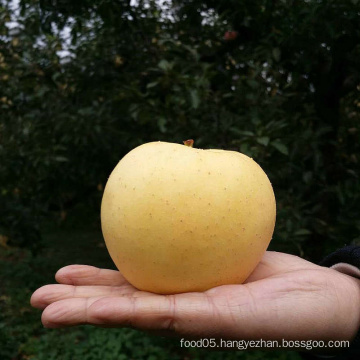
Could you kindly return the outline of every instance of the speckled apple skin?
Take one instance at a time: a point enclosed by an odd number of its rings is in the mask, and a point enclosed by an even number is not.
[[[270,182],[265,173],[257,163],[247,156],[238,152],[221,150],[204,150],[167,142],[152,142],[141,145],[129,152],[116,166],[109,178],[104,191],[101,208],[101,217],[102,229],[108,251],[116,266],[126,279],[138,289],[163,294],[202,291],[225,284],[238,284],[243,283],[257,265],[268,246],[273,234],[276,215],[276,205],[274,193]]]

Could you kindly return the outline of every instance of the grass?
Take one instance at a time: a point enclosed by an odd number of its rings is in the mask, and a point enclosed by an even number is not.
[[[297,360],[301,357],[295,352],[278,351],[274,352],[254,351],[247,352],[235,351],[220,352],[194,348],[190,349],[181,348],[179,340],[152,336],[139,331],[128,329],[105,329],[88,326],[81,326],[65,329],[44,329],[40,320],[41,312],[32,308],[29,303],[30,296],[35,289],[45,284],[54,282],[54,275],[57,269],[68,264],[87,264],[101,267],[114,268],[110,258],[105,247],[99,227],[95,220],[95,225],[88,229],[68,222],[65,227],[44,226],[44,248],[40,254],[32,255],[28,250],[13,248],[0,248],[0,360],[16,360],[20,359],[33,360],[126,360],[130,359],[143,360],[195,360],[202,359],[217,360],[222,359],[226,360],[241,359],[251,360],[262,359]]]

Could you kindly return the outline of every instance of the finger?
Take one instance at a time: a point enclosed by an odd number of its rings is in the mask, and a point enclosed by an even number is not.
[[[96,297],[92,298],[75,298],[60,300],[51,304],[43,311],[41,320],[45,328],[56,328],[79,325],[85,324],[89,324],[88,308],[92,305],[91,304],[98,300],[99,298]]]
[[[42,320],[45,327],[54,328],[74,326],[82,324],[90,324],[105,327],[129,327],[147,331],[155,331],[170,335],[176,334],[188,337],[199,337],[203,336],[212,337],[224,336],[229,338],[234,337],[234,309],[228,306],[226,301],[210,297],[205,293],[192,293],[164,296],[150,294],[143,297],[128,296],[112,298],[107,297],[97,298],[66,299],[51,304],[43,311]],[[244,292],[241,305],[243,308],[238,316],[243,316],[243,326],[249,320],[248,301],[246,292]],[[240,327],[237,322],[235,327]]]
[[[119,271],[105,269],[101,269],[96,267],[85,265],[72,265],[61,268],[56,274],[55,277],[58,282],[63,284],[76,285],[100,285],[119,286],[127,283],[126,279],[121,275]]]
[[[279,252],[271,251],[266,251],[263,257],[257,266],[244,283],[247,283],[263,279],[293,271],[297,270],[312,269],[319,267],[312,263],[297,256],[289,254]]]
[[[137,297],[133,295],[121,297],[79,298],[61,300],[51,304],[43,311],[42,320],[45,327],[52,328],[69,327],[84,324],[89,324],[104,327],[129,327],[152,332],[160,332],[164,335],[171,335],[175,334],[186,337],[195,338],[202,337],[235,339],[236,338],[254,338],[261,329],[262,319],[254,317],[252,300],[244,286],[238,284],[236,296],[232,296],[236,301],[222,297],[211,297],[206,293],[193,293],[163,296],[154,294],[144,297]]]
[[[115,287],[109,286],[78,286],[59,284],[54,284],[52,285],[46,285],[36,290],[33,294],[30,301],[32,306],[39,309],[43,309],[52,303],[60,300],[72,298],[83,298],[107,296],[123,296],[131,294],[138,290],[129,284]]]
[[[185,329],[194,326],[195,329],[199,323],[206,321],[208,326],[213,327],[213,317],[211,316],[214,309],[211,303],[208,299],[205,293],[197,293],[165,296],[146,293],[149,295],[137,297],[135,294],[129,296],[117,297],[76,298],[61,300],[51,304],[43,311],[42,320],[45,327],[53,328],[73,326],[81,324],[89,324],[101,326],[105,326],[130,327],[145,330],[167,330],[173,332],[180,332],[183,326],[188,334],[189,329]]]

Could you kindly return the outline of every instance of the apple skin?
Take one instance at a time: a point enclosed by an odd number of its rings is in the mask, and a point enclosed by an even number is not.
[[[104,191],[101,208],[101,219],[102,229],[107,248],[117,268],[130,283],[141,290],[162,294],[202,291],[221,285],[243,283],[257,265],[268,246],[274,230],[276,214],[276,205],[274,193],[270,181],[259,165],[246,155],[234,151],[198,149],[183,145],[164,142],[150,142],[137,147],[124,156],[110,175]]]

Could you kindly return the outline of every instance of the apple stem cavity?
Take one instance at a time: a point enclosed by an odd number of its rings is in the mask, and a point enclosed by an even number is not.
[[[193,139],[191,139],[183,141],[184,145],[191,148],[193,147],[194,141]]]

